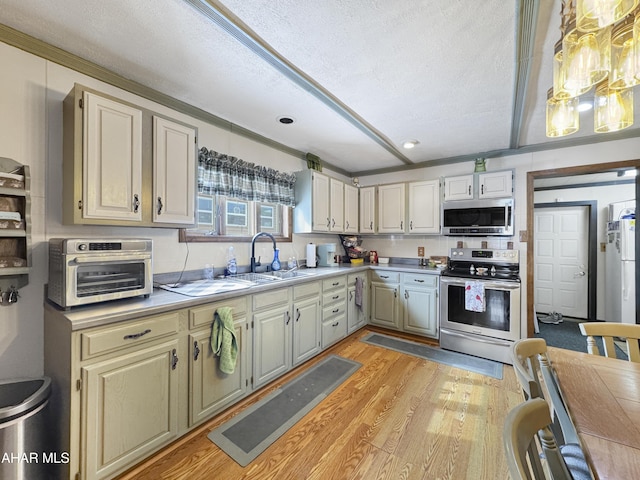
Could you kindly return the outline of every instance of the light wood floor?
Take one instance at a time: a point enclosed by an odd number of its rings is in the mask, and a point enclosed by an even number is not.
[[[209,440],[206,435],[214,428],[277,386],[271,386],[209,422],[121,477],[121,480],[162,479],[280,479],[330,480],[343,479],[453,479],[493,480],[509,478],[502,446],[502,427],[507,412],[523,400],[512,367],[505,365],[503,381],[366,344],[358,340],[370,330],[363,329],[301,368],[307,368],[328,354],[337,354],[360,362],[363,366],[292,428],[245,468],[241,467]],[[276,383],[281,384],[303,371],[299,369]]]

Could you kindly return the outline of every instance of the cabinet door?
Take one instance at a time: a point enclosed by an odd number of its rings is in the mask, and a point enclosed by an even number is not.
[[[479,185],[479,198],[486,198],[509,197],[513,196],[513,172],[510,170],[506,171],[502,171],[480,174],[478,175]]]
[[[329,230],[333,232],[344,232],[344,183],[336,179],[330,178],[330,204],[331,222]]]
[[[313,171],[312,178],[312,231],[328,232],[331,222],[330,216],[329,177]]]
[[[473,181],[474,177],[471,173],[470,175],[465,175],[453,177],[446,177],[444,180],[444,200],[447,201],[469,199],[473,199]]]
[[[409,220],[408,233],[431,234],[440,233],[440,206],[439,183],[438,179],[431,181],[426,181],[409,183]]]
[[[293,366],[297,365],[319,353],[321,344],[320,339],[321,327],[320,302],[318,297],[303,301],[295,302],[293,312]]]
[[[403,288],[403,330],[407,332],[433,337],[437,337],[437,289],[416,287],[406,284]]]
[[[344,233],[358,233],[358,221],[359,201],[358,188],[350,185],[344,184]]]
[[[141,110],[110,100],[89,92],[83,92],[83,99],[83,217],[97,219],[111,219],[141,221],[142,161],[142,114]]]
[[[388,284],[372,282],[371,287],[371,292],[372,296],[371,303],[372,310],[371,315],[371,323],[377,325],[398,330],[400,326],[399,309],[399,301],[398,297],[399,291],[399,284]]]
[[[241,317],[234,320],[235,333],[239,348],[235,371],[231,374],[222,373],[219,368],[219,357],[215,356],[210,346],[211,329],[208,328],[189,336],[189,356],[191,364],[189,373],[190,397],[189,424],[191,426],[208,417],[243,397],[248,391],[248,369],[250,358],[250,343],[247,337],[247,324],[246,317]]]
[[[378,187],[378,233],[404,233],[405,229],[405,183],[397,184],[383,185]]]
[[[86,479],[104,478],[139,459],[177,436],[178,430],[178,377],[177,362],[180,357],[178,339],[130,354],[107,360],[82,368],[81,372],[83,383],[83,415],[81,451],[86,453],[83,459],[83,469]]]
[[[254,325],[254,353],[253,366],[254,388],[263,385],[288,371],[292,363],[291,338],[291,313],[288,304],[259,313],[253,315]]]
[[[159,223],[166,223],[190,225],[194,224],[195,218],[194,212],[196,183],[195,140],[196,133],[195,129],[154,115],[153,120],[153,167],[154,171],[153,196],[153,221]]]
[[[375,197],[376,187],[365,187],[360,189],[359,193],[360,197],[359,203],[360,233],[376,233],[375,210]]]

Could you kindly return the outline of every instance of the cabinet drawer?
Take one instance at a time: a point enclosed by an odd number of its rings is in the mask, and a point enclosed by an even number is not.
[[[438,276],[434,275],[426,274],[409,274],[405,273],[403,276],[403,282],[405,286],[413,285],[414,286],[422,286],[426,288],[432,288],[437,287],[438,283]]]
[[[179,311],[166,314],[152,317],[138,321],[128,322],[123,325],[87,332],[81,334],[81,355],[83,360],[107,353],[119,350],[160,338],[179,333]]]
[[[326,291],[334,289],[338,289],[346,287],[346,276],[342,275],[344,276],[334,277],[323,280],[323,291],[327,292]]]
[[[323,322],[322,327],[322,345],[323,349],[340,340],[346,337],[347,333],[347,325],[346,316],[343,312],[343,314],[326,322]]]
[[[314,296],[319,296],[321,292],[321,286],[320,282],[311,282],[299,285],[293,287],[293,296],[294,300],[298,300],[304,298]]]
[[[322,305],[325,307],[335,304],[343,303],[346,299],[347,295],[347,290],[336,290],[334,291],[330,291],[323,294],[323,301]]]
[[[247,310],[247,296],[242,296],[194,308],[189,309],[189,328],[192,329],[212,323],[215,312],[218,308],[225,307],[232,307],[234,319],[240,317],[246,314]]]
[[[371,282],[395,283],[399,283],[400,279],[400,272],[374,270],[371,274]]]
[[[289,295],[290,295],[288,287],[283,289],[273,290],[266,292],[258,294],[253,295],[252,302],[253,310],[257,310],[289,302],[290,298]]]
[[[327,321],[334,318],[338,316],[345,315],[347,308],[346,302],[343,302],[339,304],[330,305],[332,306],[324,307],[323,310],[322,317],[323,321]]]

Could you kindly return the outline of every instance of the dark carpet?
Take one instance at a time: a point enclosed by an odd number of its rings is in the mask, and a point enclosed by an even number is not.
[[[539,333],[535,337],[545,339],[548,346],[562,348],[575,351],[587,353],[587,344],[586,337],[582,335],[579,329],[579,321],[572,320],[564,318],[564,321],[558,324],[548,324],[539,322]],[[616,353],[619,358],[627,360],[628,358],[625,352],[616,345]],[[603,346],[601,338],[596,337],[596,343],[601,353],[603,352]]]

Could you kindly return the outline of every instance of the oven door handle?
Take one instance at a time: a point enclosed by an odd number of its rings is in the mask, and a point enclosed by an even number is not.
[[[137,255],[133,255],[103,256],[97,256],[77,257],[69,259],[69,264],[110,264],[128,262],[143,262],[151,259],[151,255],[143,255],[139,254]]]
[[[496,290],[515,290],[520,289],[520,282],[497,282],[485,280],[476,280],[484,284],[485,289],[488,288]],[[464,286],[466,282],[466,280],[446,278],[441,278],[441,284],[446,285],[448,284]]]

